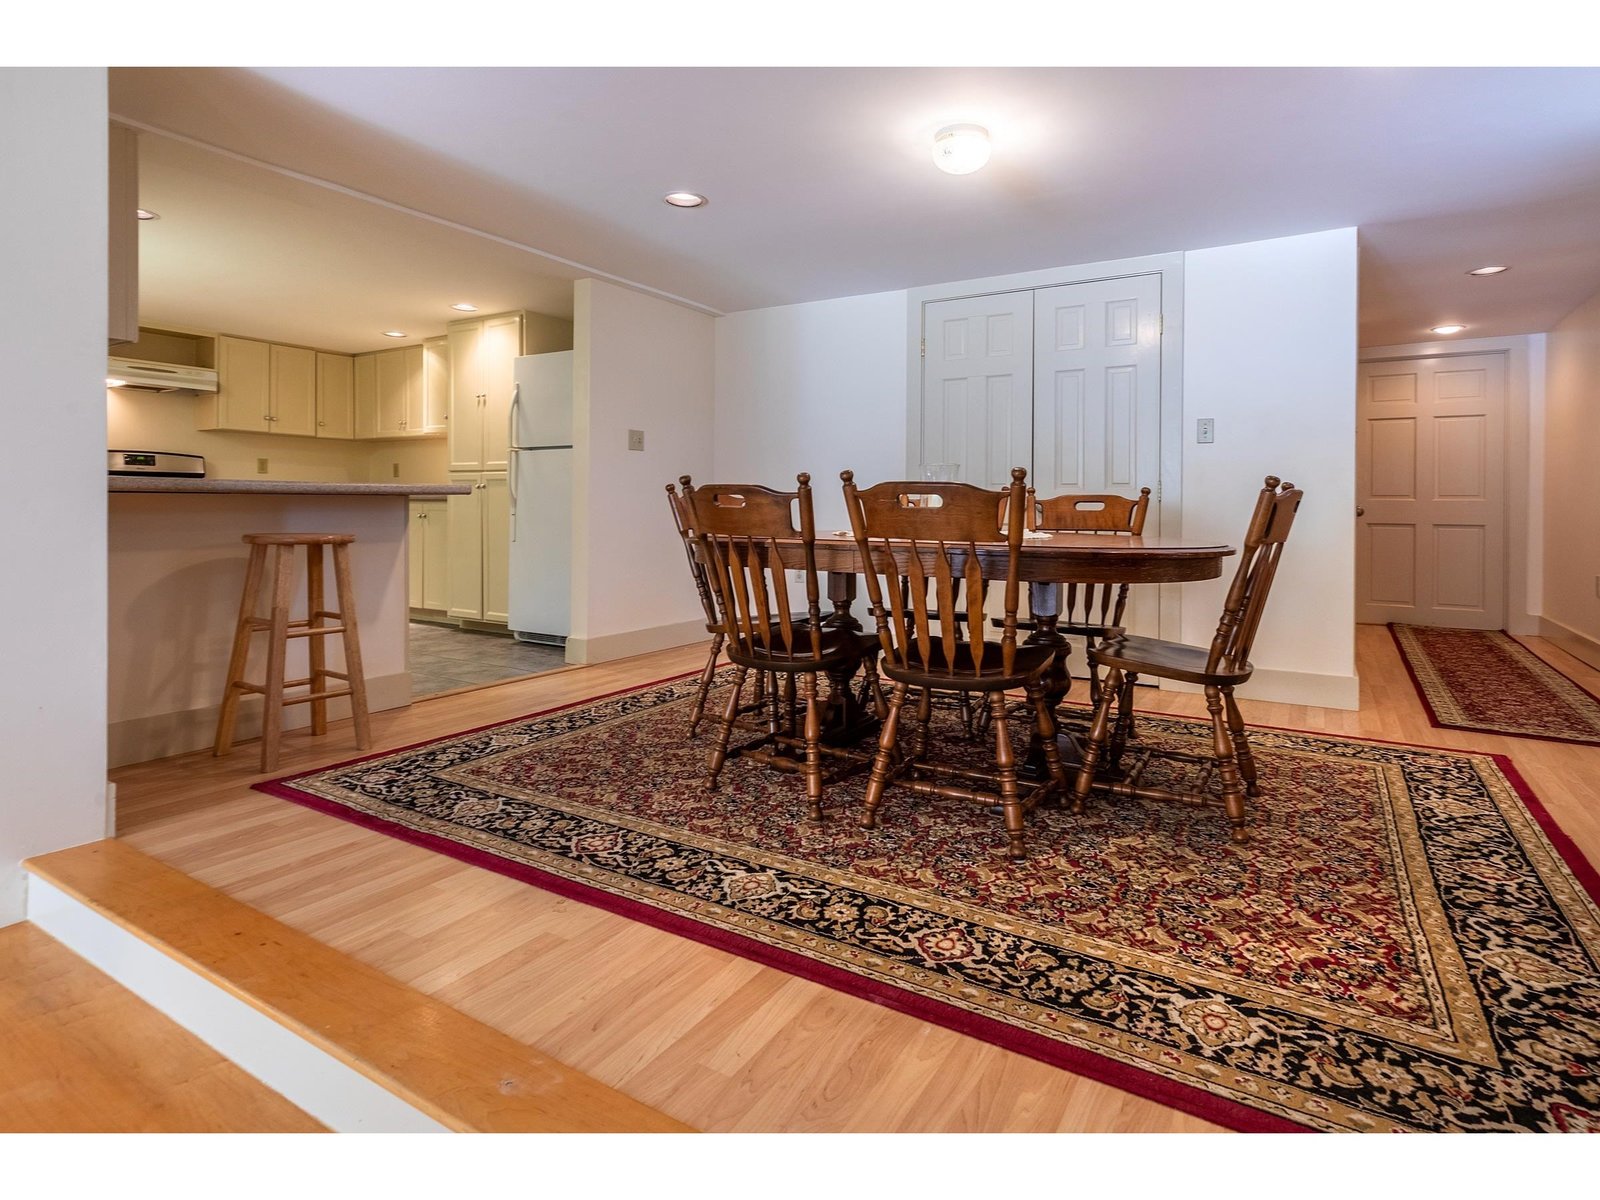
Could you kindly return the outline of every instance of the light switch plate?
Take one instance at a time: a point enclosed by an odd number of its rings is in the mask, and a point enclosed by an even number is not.
[[[1200,444],[1209,444],[1214,442],[1215,420],[1211,418],[1197,419],[1196,441]]]
[[[644,432],[641,430],[630,430],[628,432],[628,449],[631,451],[643,451],[644,447]]]

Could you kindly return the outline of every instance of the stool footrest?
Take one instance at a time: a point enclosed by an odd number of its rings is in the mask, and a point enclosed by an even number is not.
[[[283,698],[282,704],[286,706],[314,701],[352,696],[352,689],[346,686],[345,688],[319,692],[312,692],[297,696]]]
[[[342,625],[311,627],[307,620],[288,622],[286,629],[286,637],[293,638],[324,636],[331,634],[343,634],[347,627]],[[272,620],[265,618],[250,618],[248,624],[253,632],[271,631]]]

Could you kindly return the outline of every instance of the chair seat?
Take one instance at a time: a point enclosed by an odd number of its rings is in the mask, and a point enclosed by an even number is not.
[[[778,626],[771,627],[769,644],[780,649],[774,653],[764,649],[759,641],[748,650],[731,641],[726,648],[727,657],[736,664],[764,671],[791,672],[805,672],[856,661],[881,649],[878,635],[824,627],[821,637],[821,655],[813,656],[810,652],[809,626],[797,625],[793,630],[794,653],[792,657],[782,652],[783,638]]]
[[[971,643],[964,642],[957,644],[954,664],[947,662],[942,642],[933,644],[931,661],[925,663],[918,660],[913,652],[907,665],[902,667],[886,659],[882,664],[883,673],[895,681],[921,687],[965,691],[1001,691],[1019,687],[1038,678],[1051,663],[1058,648],[1053,646],[1016,646],[1012,671],[1006,672],[1002,664],[1002,646],[984,642],[979,672],[975,673]]]
[[[1209,649],[1134,635],[1123,634],[1089,647],[1090,658],[1096,664],[1139,674],[1147,674],[1205,686],[1235,686],[1249,679],[1254,668],[1248,663],[1232,671],[1206,671]]]
[[[1057,621],[1056,632],[1062,635],[1071,635],[1102,638],[1115,636],[1122,630],[1121,626],[1083,622]],[[1036,618],[1019,618],[1015,626],[1020,630],[1033,631],[1039,628]],[[991,618],[991,624],[997,628],[1003,628],[1004,622],[997,618]]]

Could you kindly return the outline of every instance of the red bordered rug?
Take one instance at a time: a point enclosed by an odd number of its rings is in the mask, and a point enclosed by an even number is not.
[[[806,823],[801,779],[735,758],[716,794],[703,790],[705,740],[686,737],[693,679],[662,683],[259,786],[265,791],[918,1016],[1240,1130],[1559,1130],[1600,1129],[1600,881],[1502,757],[1271,730],[1251,734],[1264,785],[1249,846],[1231,844],[1225,820],[1211,811],[1097,798],[1083,817],[1044,807],[1030,816],[1028,862],[1008,863],[999,818],[968,804],[891,792],[874,833],[856,827],[862,782],[835,784],[823,826]],[[1204,724],[1147,716],[1142,737],[1199,749],[1210,741]]]
[[[1511,736],[1600,745],[1600,701],[1505,633],[1390,624],[1390,631],[1434,725]]]

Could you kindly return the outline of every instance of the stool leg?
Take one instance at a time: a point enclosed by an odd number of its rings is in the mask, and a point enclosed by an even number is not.
[[[276,767],[280,749],[287,638],[294,565],[293,547],[274,546],[273,580],[263,718],[261,768],[264,773]]]
[[[312,544],[307,546],[308,629],[321,628],[325,621],[320,614],[326,608],[324,589],[324,557],[322,544]],[[309,666],[310,689],[313,694],[327,690],[325,637],[311,636],[307,639]],[[310,701],[312,734],[319,736],[327,733],[327,702],[324,698]]]
[[[356,608],[348,557],[348,544],[334,544],[333,551],[335,577],[341,623],[345,629],[342,637],[357,747],[364,750],[370,746],[371,740],[364,672],[362,666]]]
[[[226,679],[214,745],[214,755],[223,756],[231,752],[240,691],[235,685],[243,681],[247,664],[251,633],[249,622],[253,619],[267,551],[265,545],[251,545],[235,635]]]

